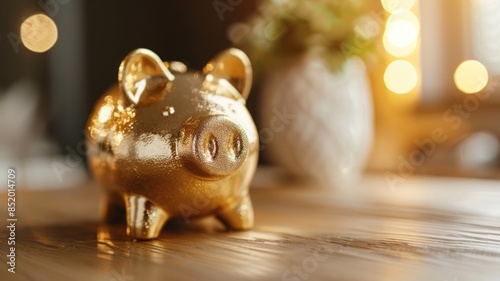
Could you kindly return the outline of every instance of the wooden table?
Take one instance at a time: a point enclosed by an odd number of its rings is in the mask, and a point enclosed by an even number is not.
[[[136,242],[126,238],[124,225],[108,226],[99,223],[98,205],[101,192],[92,182],[84,187],[56,191],[24,192],[20,186],[17,191],[16,274],[7,272],[7,232],[4,225],[1,231],[1,261],[0,280],[102,280],[106,281],[179,280],[428,280],[445,281],[480,280],[500,280],[500,181],[428,177],[413,177],[391,189],[382,175],[368,175],[357,185],[346,190],[321,189],[309,183],[282,178],[272,170],[259,170],[251,191],[256,213],[256,228],[247,232],[225,232],[215,220],[206,219],[186,225],[180,222],[169,223],[158,240],[143,242]],[[5,195],[1,194],[2,222],[6,224]]]

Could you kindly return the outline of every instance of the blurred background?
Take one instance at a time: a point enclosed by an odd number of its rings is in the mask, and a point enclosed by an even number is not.
[[[328,186],[352,185],[365,172],[382,173],[391,187],[415,174],[426,174],[465,177],[500,178],[500,92],[500,2],[493,0],[376,0],[319,0],[309,1],[287,0],[249,1],[242,0],[186,1],[153,1],[131,2],[117,1],[37,0],[0,1],[0,169],[15,167],[19,173],[19,184],[28,188],[62,188],[82,184],[89,178],[85,162],[84,127],[93,105],[102,93],[116,81],[119,63],[131,50],[141,47],[153,50],[164,60],[182,61],[191,69],[199,70],[218,52],[232,46],[240,47],[250,55],[256,78],[248,106],[257,123],[261,139],[261,165],[280,166],[295,174],[311,177]]]

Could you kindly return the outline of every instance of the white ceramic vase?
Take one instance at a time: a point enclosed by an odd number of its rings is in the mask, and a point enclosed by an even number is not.
[[[342,70],[335,72],[329,70],[322,59],[303,55],[270,68],[263,83],[260,99],[260,112],[261,124],[260,135],[263,153],[274,163],[284,167],[294,174],[312,177],[320,184],[337,188],[346,187],[353,184],[362,173],[371,147],[373,136],[373,115],[371,89],[365,66],[360,58],[351,58],[344,63]]]

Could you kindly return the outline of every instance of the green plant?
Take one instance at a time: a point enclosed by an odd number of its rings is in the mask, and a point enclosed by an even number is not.
[[[369,28],[370,24],[378,24],[368,16],[368,0],[262,0],[258,6],[258,11],[245,22],[233,25],[229,31],[230,40],[236,45],[248,53],[258,73],[271,61],[288,57],[298,54],[311,53],[323,57],[326,64],[334,71],[339,70],[346,59],[352,56],[367,56],[374,52],[374,40],[378,33],[378,29]]]

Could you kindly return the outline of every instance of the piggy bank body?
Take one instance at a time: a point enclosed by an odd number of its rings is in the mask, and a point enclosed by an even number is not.
[[[197,217],[214,215],[231,229],[247,229],[253,227],[253,210],[248,191],[249,185],[255,171],[258,159],[258,135],[253,121],[245,106],[252,79],[249,61],[245,54],[236,49],[230,49],[220,54],[207,64],[202,72],[189,72],[183,64],[162,62],[153,52],[140,48],[127,56],[120,66],[117,85],[104,94],[97,103],[89,118],[87,127],[88,160],[90,169],[97,180],[106,190],[107,198],[104,214],[106,220],[113,221],[126,216],[128,235],[140,239],[152,239],[158,236],[167,219],[178,217],[188,222]]]

